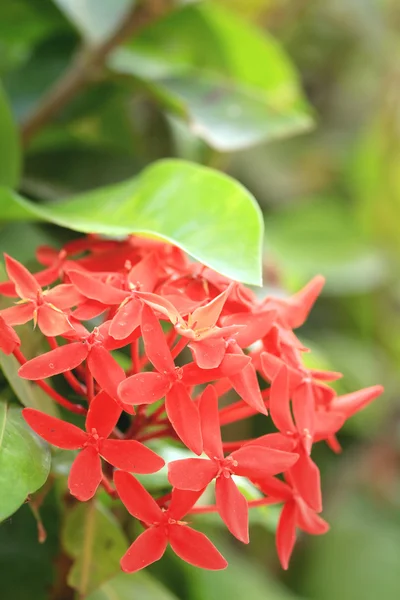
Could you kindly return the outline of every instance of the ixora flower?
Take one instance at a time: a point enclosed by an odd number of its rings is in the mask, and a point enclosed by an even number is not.
[[[217,512],[231,534],[244,544],[249,542],[248,511],[270,503],[283,504],[276,535],[277,552],[283,568],[288,568],[298,529],[311,534],[325,534],[329,526],[320,515],[323,505],[319,468],[315,462],[314,445],[325,442],[335,453],[341,450],[337,435],[346,420],[383,393],[379,385],[340,396],[329,383],[341,377],[341,373],[306,368],[303,361],[304,346],[294,331],[304,323],[324,284],[323,277],[317,276],[291,298],[267,297],[260,301],[250,289],[192,261],[179,249],[163,242],[131,236],[123,241],[109,241],[92,234],[58,249],[39,247],[36,258],[44,268],[34,275],[11,257],[4,258],[9,280],[0,284],[0,294],[17,303],[0,311],[0,351],[14,355],[20,364],[19,376],[35,382],[56,402],[82,419],[81,427],[27,407],[22,414],[32,429],[53,446],[78,452],[70,470],[68,483],[71,494],[81,501],[91,500],[99,486],[120,500],[145,529],[121,559],[122,569],[132,573],[160,559],[169,543],[176,554],[189,563],[205,569],[224,569],[227,563],[206,536],[189,526],[189,515]],[[190,457],[169,462],[161,479],[148,490],[131,475],[157,473],[164,465],[164,459],[150,448],[155,439],[161,455],[166,444],[183,446]],[[14,328],[33,321],[45,337],[42,354],[27,358]],[[224,426],[249,418],[258,418],[257,429],[266,435],[227,442]],[[59,376],[71,387],[70,398],[60,395]],[[241,492],[243,480],[255,496],[245,497]],[[55,377],[54,386],[44,380]]]

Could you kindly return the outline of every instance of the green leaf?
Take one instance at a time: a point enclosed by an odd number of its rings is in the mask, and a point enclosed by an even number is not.
[[[34,492],[44,484],[48,476],[50,467],[50,452],[48,448],[30,429],[22,418],[21,409],[11,406],[4,402],[0,402],[0,521],[5,519],[16,511],[25,501],[28,495]]]
[[[13,355],[7,356],[3,353],[0,353],[0,367],[3,373],[17,397],[24,406],[34,408],[51,415],[56,416],[58,413],[56,405],[47,394],[34,383],[20,378],[18,374],[19,364]]]
[[[119,562],[128,547],[127,541],[118,523],[110,512],[105,509],[101,504],[94,500],[74,507],[67,515],[62,532],[62,543],[66,552],[75,560],[68,576],[68,584],[79,592],[83,596],[98,588],[101,584],[114,576],[120,569]]]
[[[0,84],[0,174],[0,185],[5,185],[12,188],[16,187],[19,179],[21,164],[19,141],[17,129],[1,83]]]
[[[135,598],[139,600],[177,600],[177,597],[155,579],[143,571],[133,575],[121,573],[103,585],[97,590],[88,596],[86,600],[132,600]]]
[[[297,75],[293,66],[278,42],[265,32],[261,32],[223,8],[209,2],[191,4],[173,13],[146,29],[130,43],[129,47],[118,49],[110,55],[109,66],[119,73],[133,76],[140,81],[171,110],[186,119],[192,131],[212,146],[221,151],[238,150],[266,140],[276,139],[308,130],[312,124],[310,112],[302,95]]]
[[[6,220],[46,220],[78,231],[117,236],[133,233],[156,236],[164,240],[175,244],[203,263],[219,272],[236,280],[255,285],[261,285],[261,246],[263,227],[260,209],[251,194],[237,182],[225,175],[211,169],[180,160],[162,160],[146,168],[139,177],[116,184],[81,194],[64,201],[46,206],[35,204],[5,189],[0,189],[0,215]]]
[[[90,43],[100,43],[109,36],[115,30],[134,4],[134,0],[53,0],[60,9]]]

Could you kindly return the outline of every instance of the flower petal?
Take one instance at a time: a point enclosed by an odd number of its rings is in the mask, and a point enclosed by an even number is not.
[[[184,385],[177,381],[166,395],[166,412],[172,426],[177,434],[184,444],[196,454],[201,454],[203,448],[199,412],[197,407],[190,397]]]
[[[42,291],[38,283],[32,274],[19,262],[5,254],[5,261],[6,269],[9,279],[14,282],[16,291],[19,297],[23,299],[31,299],[36,300],[38,291]]]
[[[133,573],[138,571],[159,560],[163,555],[166,549],[168,542],[167,536],[163,527],[151,527],[143,532],[132,544],[120,561],[121,567],[124,572]]]
[[[48,291],[44,295],[46,302],[53,304],[58,308],[63,310],[79,304],[84,299],[81,294],[77,291],[75,286],[71,284],[60,284]]]
[[[91,373],[102,389],[113,398],[119,400],[118,391],[118,387],[121,382],[125,380],[125,372],[108,351],[102,346],[96,345],[91,348],[87,363]]]
[[[225,303],[234,285],[232,282],[228,287],[228,288],[211,301],[205,305],[196,309],[191,316],[191,321],[195,324],[193,329],[206,329],[215,326],[221,313]]]
[[[181,520],[190,510],[196,503],[202,494],[204,490],[182,490],[175,488],[172,491],[172,495],[170,504],[168,510],[168,516],[176,520]]]
[[[292,481],[298,492],[303,499],[311,508],[317,512],[321,512],[322,508],[320,473],[318,467],[306,453],[302,449],[299,459],[290,470],[289,474]]]
[[[284,472],[295,464],[299,458],[298,454],[260,446],[246,445],[237,450],[230,455],[238,464],[233,470],[236,474],[245,476],[251,478],[257,478],[266,475],[274,475],[278,473]]]
[[[20,340],[18,336],[14,331],[6,322],[0,314],[0,350],[8,355],[13,353],[16,348],[21,344]]]
[[[201,369],[196,363],[190,363],[183,366],[183,382],[187,385],[197,385],[217,380],[224,377],[229,377],[238,373],[246,367],[251,361],[251,357],[244,355],[226,354],[219,367],[215,369]]]
[[[141,328],[145,349],[146,356],[161,374],[174,372],[175,365],[161,326],[152,309],[144,303],[141,314]]]
[[[290,500],[284,504],[279,520],[276,535],[276,543],[278,555],[283,569],[287,570],[289,565],[289,561],[293,550],[296,539],[296,503],[292,500]]]
[[[308,533],[314,535],[320,535],[326,533],[330,528],[328,523],[323,519],[314,511],[299,497],[297,500],[297,524],[299,528]]]
[[[121,500],[132,516],[148,524],[158,523],[162,521],[163,513],[161,509],[146,489],[130,474],[123,471],[115,471],[114,476],[114,481],[118,493]]]
[[[331,409],[345,413],[348,418],[364,408],[366,406],[373,400],[384,392],[384,388],[380,385],[365,388],[355,392],[336,397],[332,400]]]
[[[136,374],[128,378],[119,385],[118,390],[119,397],[123,403],[134,405],[150,404],[164,397],[171,385],[169,379],[163,374],[151,372],[145,372]]]
[[[41,331],[45,336],[54,337],[61,335],[72,329],[72,326],[66,314],[65,314],[60,310],[47,304],[44,304],[38,307],[37,312],[38,325]]]
[[[68,486],[71,494],[81,501],[86,501],[92,498],[96,492],[102,478],[101,460],[97,451],[93,446],[88,446],[80,452],[72,465],[68,480]]]
[[[34,315],[35,308],[35,304],[32,302],[28,302],[26,303],[20,304],[4,309],[0,313],[6,323],[10,326],[25,324],[26,323],[33,319]]]
[[[215,491],[216,495],[216,504],[219,514],[231,533],[240,541],[244,543],[249,543],[248,520],[248,505],[247,501],[238,489],[231,477],[226,477],[222,475],[217,478]]]
[[[242,325],[246,326],[240,328],[237,333],[233,334],[232,336],[241,348],[247,348],[256,341],[265,337],[273,325],[277,313],[273,310],[266,310],[256,313],[238,313],[223,317],[222,322],[223,326]]]
[[[109,333],[115,340],[122,340],[128,337],[140,324],[140,320],[141,302],[137,299],[131,298],[117,310],[117,311],[111,322]]]
[[[107,305],[114,305],[119,304],[124,301],[128,294],[128,293],[118,289],[108,284],[103,283],[88,273],[81,271],[69,269],[68,272],[68,276],[73,284],[81,294],[87,298],[100,302]]]
[[[293,391],[292,398],[292,404],[293,412],[297,428],[302,440],[302,442],[307,453],[310,455],[313,441],[315,426],[314,422],[315,404],[312,383],[306,381],[299,386]]]
[[[208,338],[198,341],[193,341],[188,345],[192,352],[194,360],[201,369],[213,369],[219,367],[226,353],[226,343],[224,339],[220,338]]]
[[[80,342],[77,342],[65,345],[28,361],[20,367],[18,374],[23,378],[31,380],[43,379],[49,377],[74,369],[84,361],[88,353],[88,349],[87,345]]]
[[[242,370],[236,374],[230,376],[229,378],[232,385],[235,390],[244,401],[258,412],[267,415],[268,413],[261,395],[260,389],[255,368],[251,362]]]
[[[188,490],[199,491],[206,487],[218,473],[218,465],[213,461],[199,458],[187,459],[173,461],[168,464],[168,479],[172,486],[182,490]]]
[[[186,526],[177,525],[169,526],[169,541],[172,548],[179,557],[188,563],[201,568],[212,570],[219,570],[224,569],[229,565],[217,549],[205,535]]]
[[[204,391],[201,396],[199,404],[199,408],[204,452],[211,458],[218,458],[222,459],[224,455],[223,450],[220,427],[218,404],[218,398],[215,388],[210,384]]]
[[[294,433],[296,430],[291,413],[290,406],[289,383],[287,370],[286,366],[282,366],[272,381],[270,393],[269,406],[271,417],[275,425],[283,434]]]
[[[86,431],[90,433],[95,429],[100,437],[107,438],[110,434],[117,423],[123,409],[104,391],[100,391],[93,399],[90,404],[86,419]]]
[[[106,461],[121,470],[134,473],[146,474],[158,472],[165,464],[164,460],[149,448],[135,440],[108,439],[103,441],[100,448],[100,453]]]
[[[87,436],[86,432],[72,424],[52,416],[46,414],[32,408],[24,408],[22,412],[23,417],[30,427],[41,437],[54,446],[65,449],[77,449],[82,447],[87,440]]]

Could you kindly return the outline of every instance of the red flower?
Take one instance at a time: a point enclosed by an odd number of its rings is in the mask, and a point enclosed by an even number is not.
[[[243,542],[248,544],[248,509],[246,500],[239,491],[232,479],[232,475],[241,475],[255,480],[266,474],[273,475],[286,470],[296,462],[298,455],[270,448],[254,445],[244,446],[227,457],[224,456],[219,423],[217,395],[213,386],[208,386],[202,395],[199,403],[204,450],[210,460],[198,459],[186,459],[170,462],[168,466],[170,484],[179,489],[199,491],[206,487],[216,477],[216,502],[219,514],[233,535]]]
[[[10,325],[24,324],[33,319],[45,336],[57,336],[73,329],[67,315],[63,311],[79,302],[80,296],[72,285],[64,284],[47,291],[43,291],[36,279],[21,263],[5,255],[6,269],[10,280],[14,283],[16,292],[23,302],[11,308],[4,309],[1,314],[6,322]]]
[[[9,325],[5,322],[4,318],[0,314],[0,350],[8,355],[13,353],[15,349],[19,347],[21,343],[19,337]]]
[[[71,468],[68,484],[71,494],[83,501],[89,500],[95,493],[102,479],[101,457],[117,468],[136,473],[152,473],[161,469],[164,464],[163,459],[138,441],[132,440],[108,439],[119,418],[121,412],[117,405],[102,391],[92,400],[87,416],[84,431],[74,425],[31,408],[25,408],[22,413],[26,421],[35,432],[52,445],[65,449],[81,449]]]
[[[153,498],[134,477],[125,472],[115,471],[114,480],[119,495],[130,514],[144,523],[148,527],[133,543],[121,560],[121,566],[124,571],[132,573],[142,569],[160,559],[163,555],[169,543],[176,554],[182,559],[190,564],[201,568],[213,570],[220,570],[227,567],[227,562],[215,547],[205,535],[192,529],[187,522],[181,520],[195,504],[201,493],[177,490],[173,490],[170,504],[167,510],[163,511]]]

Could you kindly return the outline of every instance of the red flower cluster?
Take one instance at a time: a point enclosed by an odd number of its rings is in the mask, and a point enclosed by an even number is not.
[[[20,298],[15,305],[0,312],[0,350],[14,354],[21,364],[20,377],[36,381],[56,402],[76,413],[85,415],[85,429],[26,407],[22,414],[37,434],[59,448],[80,450],[68,475],[70,493],[83,502],[93,497],[99,485],[122,502],[145,529],[120,561],[124,571],[134,572],[161,558],[168,543],[180,558],[201,568],[224,569],[227,563],[208,539],[182,520],[186,515],[217,511],[230,532],[239,540],[248,544],[248,508],[283,502],[276,538],[281,565],[287,569],[298,528],[312,534],[323,534],[329,527],[319,515],[322,509],[319,471],[311,456],[313,445],[324,440],[335,452],[341,449],[335,436],[344,421],[383,392],[380,385],[339,397],[327,383],[342,375],[305,368],[301,357],[306,350],[292,330],[302,326],[325,281],[319,275],[290,299],[267,298],[260,302],[250,289],[188,259],[180,249],[164,243],[131,237],[119,243],[90,236],[67,244],[60,253],[48,247],[38,248],[37,259],[46,268],[33,275],[11,257],[5,257],[9,281],[0,285],[0,294]],[[158,438],[169,438],[187,447],[196,456],[168,463],[168,478],[173,490],[155,498],[130,473],[154,473],[163,467],[165,461],[143,443]],[[27,361],[19,347],[19,338],[11,327],[33,321],[46,338],[51,350]],[[259,414],[264,421],[266,434],[255,439],[224,442],[220,431],[227,425]],[[59,394],[44,380],[61,373],[84,404],[77,404]],[[247,500],[238,488],[243,477],[259,489],[260,499]],[[215,505],[196,503],[215,480]],[[129,368],[125,371],[120,364],[122,355]],[[128,416],[120,420],[123,410]]]

